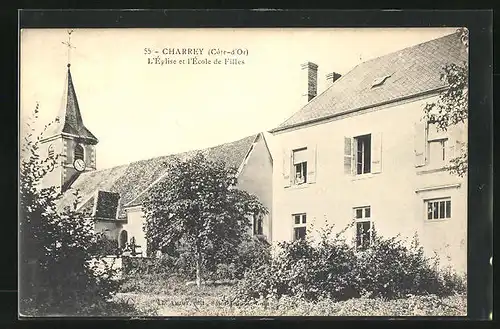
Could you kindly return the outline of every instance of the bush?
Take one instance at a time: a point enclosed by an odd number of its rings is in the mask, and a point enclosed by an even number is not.
[[[416,236],[409,247],[400,237],[381,238],[374,232],[374,240],[370,247],[362,251],[357,250],[342,237],[348,227],[336,234],[333,233],[333,226],[327,225],[320,233],[320,240],[316,243],[309,239],[281,243],[279,251],[270,264],[263,263],[246,271],[244,278],[237,287],[238,296],[243,300],[270,297],[292,296],[312,301],[324,298],[336,300],[343,300],[362,296],[394,299],[414,295],[433,294],[443,296],[465,292],[465,279],[455,273],[451,269],[445,270],[439,269],[437,259],[426,258]]]
[[[354,252],[342,238],[340,234],[332,235],[332,227],[328,225],[320,233],[319,243],[315,246],[311,240],[301,240],[281,243],[279,251],[270,264],[263,263],[247,271],[244,278],[237,288],[239,296],[244,299],[267,297],[295,296],[309,300],[316,300],[324,297],[340,299],[357,296],[356,292],[351,285],[353,281],[353,268],[355,264]]]
[[[231,279],[242,279],[246,271],[253,267],[259,267],[263,265],[269,265],[271,262],[271,247],[269,243],[263,238],[257,237],[253,237],[247,240],[246,240],[239,246],[238,251],[231,263],[234,270],[234,277]]]
[[[431,258],[425,257],[423,248],[419,243],[417,234],[409,245],[398,236],[390,238],[381,238],[374,234],[374,240],[370,248],[357,254],[357,265],[355,269],[360,294],[376,297],[395,298],[401,298],[410,294],[414,295],[433,294],[443,296],[455,293],[464,293],[465,281],[450,269],[440,269],[437,255]]]
[[[423,248],[419,245],[416,239],[411,248],[407,248],[404,242],[397,237],[385,239],[375,236],[371,247],[356,254],[357,260],[357,265],[354,270],[357,278],[358,291],[364,295],[369,295],[375,297],[384,297],[393,298],[406,296],[408,294],[418,294],[436,292],[438,288],[439,284],[437,273],[432,267],[431,261],[424,256]]]

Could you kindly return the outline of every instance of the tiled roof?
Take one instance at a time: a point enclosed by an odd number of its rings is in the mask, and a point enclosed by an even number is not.
[[[167,162],[175,157],[185,159],[195,154],[197,151],[190,151],[182,153],[164,156],[139,161],[124,165],[102,170],[82,173],[72,185],[70,189],[66,191],[61,200],[59,206],[63,208],[70,205],[74,202],[74,198],[73,194],[76,189],[82,197],[83,206],[80,209],[90,209],[94,202],[93,198],[94,194],[97,190],[112,192],[120,194],[120,204],[119,217],[125,217],[123,206],[134,200],[140,200],[136,198],[152,184],[163,176],[165,172],[164,162]],[[252,135],[236,141],[201,150],[206,155],[208,159],[225,161],[228,166],[239,168],[257,135]]]
[[[353,110],[360,109],[445,87],[445,83],[441,78],[442,70],[445,65],[451,63],[460,64],[467,60],[467,53],[458,33],[455,33],[423,43],[361,63],[336,81],[322,93],[313,99],[301,109],[271,132],[282,130]],[[377,86],[379,82],[384,82]]]
[[[83,138],[92,143],[97,144],[98,140],[84,125],[79,106],[73,82],[69,64],[68,65],[66,90],[64,92],[60,112],[57,120],[46,133],[44,137],[50,137],[64,133]]]

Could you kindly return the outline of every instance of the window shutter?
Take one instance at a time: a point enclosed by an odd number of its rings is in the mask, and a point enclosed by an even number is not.
[[[347,174],[352,174],[353,172],[353,154],[354,156],[352,138],[348,137],[344,137],[344,173]]]
[[[462,123],[458,123],[458,124],[448,127],[449,134],[448,149],[449,155],[448,157],[450,160],[457,157],[461,155],[462,149],[467,141],[467,133],[466,126]]]
[[[377,133],[372,134],[371,148],[371,172],[374,173],[380,173],[381,171],[382,149],[382,133],[379,132]]]
[[[307,176],[307,182],[310,183],[315,183],[316,181],[317,169],[317,146],[315,145],[310,146],[312,147],[308,147],[308,158],[307,171],[308,169]]]
[[[283,171],[284,187],[289,187],[291,184],[291,175],[290,177],[291,171],[292,158],[292,153],[289,149],[285,149],[284,151],[283,149]]]
[[[414,140],[415,162],[415,166],[418,167],[424,166],[426,163],[426,146],[427,140],[426,136],[427,124],[425,121],[420,121],[415,124],[414,129]]]

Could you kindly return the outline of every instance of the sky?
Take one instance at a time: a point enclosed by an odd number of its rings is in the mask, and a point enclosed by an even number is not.
[[[103,169],[139,160],[213,146],[274,128],[298,111],[307,101],[303,95],[306,89],[307,82],[301,68],[301,63],[312,62],[318,65],[318,94],[327,88],[326,74],[333,72],[345,74],[361,62],[455,32],[457,28],[307,29],[75,29],[71,36],[72,49],[69,56],[73,81],[85,126],[100,140],[97,146],[97,168]],[[20,118],[22,130],[38,102],[40,111],[36,126],[38,130],[57,116],[60,110],[67,70],[68,48],[62,43],[68,40],[67,29],[23,29],[20,36]],[[196,57],[200,59],[233,58],[244,61],[243,65],[204,64],[190,65],[177,63],[182,59],[186,60],[194,55],[165,55],[172,60],[176,59],[176,64],[148,64],[145,48],[161,51],[165,48],[204,48],[204,54]],[[234,56],[208,56],[207,51],[211,49],[244,49],[248,55]]]

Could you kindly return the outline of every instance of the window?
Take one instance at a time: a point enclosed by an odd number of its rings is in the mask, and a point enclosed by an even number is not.
[[[75,146],[74,153],[74,160],[75,160],[79,159],[84,160],[84,150],[82,146],[78,144],[78,145]]]
[[[356,172],[357,175],[368,173],[370,173],[371,169],[371,134],[360,136],[355,138],[355,150]]]
[[[262,235],[263,233],[263,219],[261,215],[254,215],[253,218],[253,234],[256,235]]]
[[[428,157],[430,165],[440,167],[445,165],[447,157],[447,152],[446,152],[448,145],[448,141],[447,137],[442,139],[430,140],[428,142]]]
[[[356,248],[359,250],[363,250],[367,248],[370,244],[372,239],[372,232],[373,224],[371,218],[371,209],[368,205],[367,207],[362,207],[354,208],[354,216],[356,227]]]
[[[445,198],[441,199],[425,200],[427,212],[427,220],[438,220],[447,219],[451,218],[451,198]]]
[[[390,77],[392,76],[390,75],[384,75],[386,76],[379,77],[373,80],[372,84],[372,88],[380,86]]]
[[[449,159],[449,155],[452,150],[448,137],[447,131],[438,129],[436,123],[429,122],[427,125],[426,150],[426,163],[432,168],[440,168],[444,167]]]
[[[125,248],[128,241],[128,232],[126,230],[122,230],[120,233],[119,243],[119,247],[121,248]]]
[[[49,144],[48,151],[48,156],[49,158],[53,158],[54,156],[54,147],[52,143],[50,146]]]
[[[296,150],[293,151],[293,181],[296,186],[302,184],[307,183],[307,147],[302,149]]]
[[[306,233],[306,215],[307,214],[304,213],[300,214],[296,214],[292,215],[292,217],[294,225],[294,231],[293,229],[294,235],[294,240],[296,240],[305,239]]]
[[[292,186],[305,186],[316,183],[317,175],[316,160],[317,162],[317,145],[313,143],[313,144],[294,149],[287,147],[283,149],[283,182],[285,188]]]

